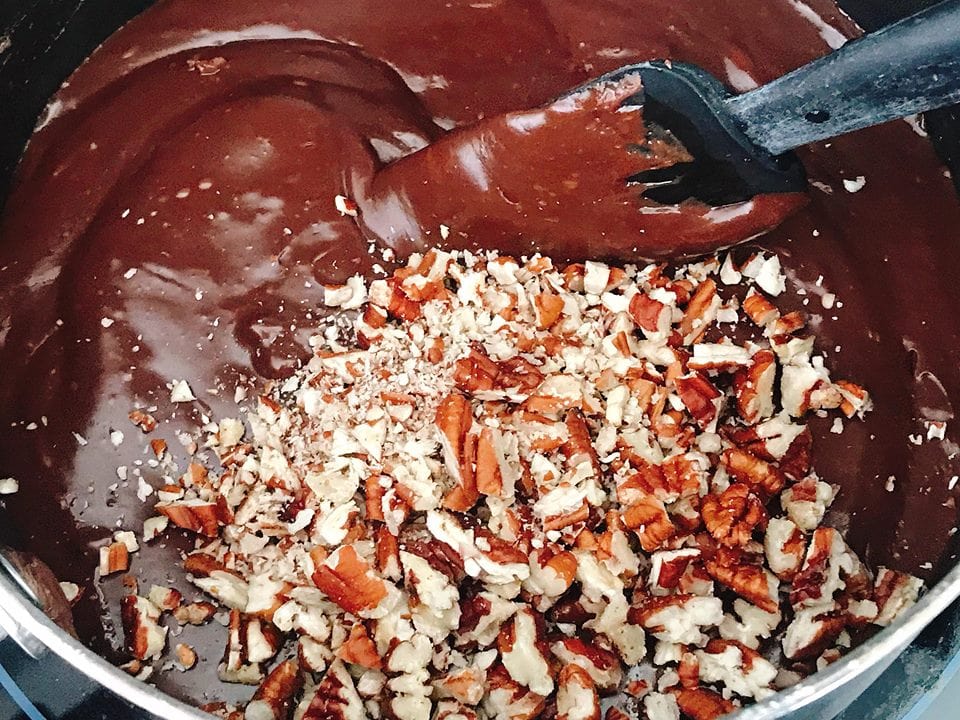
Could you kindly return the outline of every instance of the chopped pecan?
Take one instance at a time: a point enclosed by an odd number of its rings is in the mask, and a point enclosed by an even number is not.
[[[790,595],[790,603],[795,606],[820,604],[832,602],[836,593],[846,586],[844,579],[847,575],[852,575],[860,569],[860,564],[836,530],[828,527],[820,527],[813,533],[803,566],[793,579]]]
[[[842,398],[840,406],[841,411],[849,418],[856,416],[862,417],[871,407],[872,403],[869,394],[866,389],[847,380],[838,380],[834,384]]]
[[[737,372],[734,376],[733,388],[736,399],[738,412],[745,422],[751,425],[771,416],[774,411],[774,388],[777,367],[775,354],[769,350],[760,350],[753,355],[749,366]]]
[[[681,711],[692,720],[713,720],[734,711],[736,707],[733,703],[712,690],[705,688],[689,688],[680,690],[677,694],[677,702]]]
[[[163,651],[167,634],[167,629],[159,625],[160,610],[147,599],[136,595],[125,595],[121,603],[121,618],[124,631],[125,648],[132,654],[134,658],[141,661],[158,657]]]
[[[655,595],[666,595],[678,587],[682,578],[691,562],[699,558],[701,550],[694,548],[685,548],[676,550],[666,550],[654,552],[651,557],[651,568],[648,580],[650,591]]]
[[[753,288],[752,287],[744,299],[742,305],[744,311],[751,320],[759,327],[764,328],[775,321],[780,317],[779,311],[765,295]]]
[[[504,667],[515,682],[527,687],[533,692],[545,697],[551,694],[555,688],[550,666],[547,662],[546,646],[541,636],[543,632],[537,627],[542,621],[531,609],[524,607],[517,611],[511,621],[503,626],[498,639],[498,645]]]
[[[487,694],[483,706],[490,720],[533,720],[539,716],[545,705],[545,698],[533,692],[526,687],[514,681],[504,667],[496,663],[487,673]]]
[[[591,677],[585,669],[576,664],[568,664],[561,669],[558,679],[558,686],[556,698],[557,720],[600,720],[601,715],[600,710],[599,697]]]
[[[387,288],[387,303],[383,307],[391,317],[410,322],[418,320],[422,313],[422,308],[421,304],[409,296],[403,289],[403,283],[399,277],[393,277],[385,281]],[[371,286],[371,301],[374,301],[374,282]],[[379,305],[381,297],[377,295],[376,300]]]
[[[739,549],[720,547],[713,559],[706,560],[705,565],[706,570],[715,580],[750,602],[764,610],[772,613],[779,610],[778,594],[779,586],[776,577]]]
[[[229,621],[227,642],[223,658],[218,668],[218,676],[225,682],[248,684],[259,684],[263,678],[262,664],[274,657],[280,648],[282,640],[278,630],[271,624],[266,624],[257,618],[248,617],[237,610],[231,610]]]
[[[631,608],[628,616],[629,622],[641,625],[652,633],[658,639],[672,643],[700,645],[706,640],[702,628],[719,625],[723,618],[722,601],[718,598],[680,594],[667,596],[650,596],[643,599],[639,605]]]
[[[184,569],[193,576],[193,583],[228,607],[235,609],[245,609],[247,604],[249,592],[248,584],[235,572],[228,569],[221,563],[211,556],[203,553],[192,553],[184,560]]]
[[[158,425],[157,421],[153,416],[146,412],[138,409],[135,409],[129,413],[129,418],[131,422],[145,433],[151,433]]]
[[[303,686],[303,677],[296,662],[291,660],[287,660],[277,665],[267,676],[257,689],[244,711],[244,720],[282,720],[288,716],[292,707],[294,698]]]
[[[779,467],[782,473],[791,479],[798,480],[806,476],[810,471],[811,466],[812,436],[811,432],[805,428],[796,435],[779,461]]]
[[[477,705],[484,696],[485,671],[475,667],[468,667],[449,671],[433,683],[442,697],[451,697],[460,703],[467,705]]]
[[[583,463],[588,463],[594,474],[599,474],[600,466],[596,451],[593,445],[588,427],[582,412],[578,409],[571,409],[565,415],[565,425],[567,429],[567,439],[561,449],[570,468],[577,468]]]
[[[332,664],[314,691],[308,702],[304,701],[306,708],[299,720],[366,720],[368,716],[353,680],[342,663],[338,661]]]
[[[814,476],[810,476],[785,489],[780,495],[781,505],[791,520],[803,531],[812,532],[819,526],[823,519],[827,508],[834,499],[834,489],[829,485],[820,481]]]
[[[694,688],[699,686],[700,682],[700,668],[697,656],[690,652],[683,652],[677,670],[681,687],[686,688]]]
[[[709,494],[702,501],[701,512],[706,528],[720,544],[730,546],[743,546],[750,540],[755,531],[764,531],[767,525],[768,517],[761,501],[746,484],[734,483],[719,495]]]
[[[184,605],[182,605],[173,611],[173,615],[179,624],[201,625],[211,620],[216,613],[216,606],[208,602],[197,602]]]
[[[184,670],[188,670],[194,667],[197,661],[197,654],[191,646],[183,643],[180,643],[176,645],[175,651],[178,663]]]
[[[586,671],[595,686],[603,690],[612,690],[619,687],[623,676],[621,661],[616,654],[595,644],[590,644],[580,638],[561,636],[551,644],[550,648],[553,655],[566,665],[574,664]]]
[[[524,393],[532,392],[543,381],[543,375],[533,363],[519,356],[501,362],[493,361],[481,348],[473,347],[467,356],[457,361],[454,368],[454,381],[458,388],[468,393],[473,394],[495,390],[514,389]]]
[[[446,467],[457,483],[453,490],[448,494],[444,501],[445,507],[459,511],[469,510],[479,498],[474,475],[474,470],[471,456],[476,450],[476,436],[469,434],[473,419],[469,401],[461,394],[454,392],[442,400],[436,411],[436,425],[440,432],[440,439]]]
[[[882,567],[877,572],[874,594],[874,600],[878,608],[878,613],[873,622],[878,625],[887,626],[903,612],[916,603],[918,596],[923,584],[920,579],[908,574]]]
[[[724,452],[722,458],[727,471],[738,481],[749,485],[766,496],[771,496],[777,493],[783,488],[785,481],[784,475],[777,467],[748,451],[738,448],[731,448]]]
[[[447,699],[437,702],[433,718],[433,720],[480,720],[476,710],[466,706],[456,700]]]
[[[166,441],[160,438],[155,438],[150,441],[150,446],[156,458],[161,459],[166,451],[167,449],[167,445]]]
[[[544,291],[534,296],[534,303],[536,310],[536,323],[539,330],[546,330],[554,326],[560,318],[565,304],[563,298],[547,290]]]
[[[367,668],[379,670],[382,666],[382,660],[377,651],[376,646],[362,623],[356,623],[351,629],[349,637],[337,650],[337,656],[345,662],[362,666]]]
[[[122,542],[117,541],[105,546],[100,547],[99,552],[99,564],[98,568],[100,576],[103,577],[120,572],[124,572],[129,569],[129,552],[127,546]]]
[[[473,393],[492,390],[497,387],[497,379],[500,373],[500,369],[497,363],[491,359],[479,348],[473,347],[467,356],[457,361],[454,367],[454,381],[458,388],[469,393]]]
[[[160,513],[166,516],[175,526],[209,537],[216,537],[219,533],[219,528],[233,521],[233,515],[223,497],[218,495],[215,503],[199,499],[181,500],[157,503],[154,508]]]
[[[676,534],[676,528],[669,518],[664,503],[652,495],[648,495],[631,505],[623,514],[623,521],[626,527],[635,530],[640,540],[642,548],[649,553],[655,551]]]
[[[792,580],[802,565],[806,553],[807,541],[802,531],[791,520],[784,518],[774,518],[769,521],[764,539],[765,556],[770,569],[782,580]]]
[[[679,330],[683,339],[683,344],[693,344],[700,339],[714,320],[721,301],[716,292],[716,283],[709,277],[699,285],[688,303],[680,323]]]
[[[377,571],[384,577],[393,580],[399,579],[401,571],[399,559],[399,544],[397,539],[386,526],[380,526],[376,531],[376,563]]]
[[[182,596],[180,592],[172,588],[157,586],[152,586],[147,596],[150,601],[161,611],[174,611],[181,606]]]
[[[799,609],[785,631],[782,643],[785,657],[792,660],[805,660],[815,658],[835,641],[846,625],[847,617],[843,611],[832,609],[833,605],[813,605]]]
[[[314,584],[334,602],[346,611],[355,614],[376,607],[387,594],[387,590],[383,581],[375,575],[367,562],[357,554],[351,545],[341,547],[323,563],[316,567],[312,577]]]
[[[634,295],[630,302],[628,311],[638,327],[650,333],[668,333],[672,320],[672,309],[660,301],[656,300],[641,292]]]
[[[806,317],[801,311],[792,311],[775,319],[769,327],[768,332],[770,336],[778,337],[796,334],[806,326]]]
[[[682,402],[701,429],[706,430],[713,428],[719,415],[724,395],[702,374],[697,371],[675,379],[676,388]]]

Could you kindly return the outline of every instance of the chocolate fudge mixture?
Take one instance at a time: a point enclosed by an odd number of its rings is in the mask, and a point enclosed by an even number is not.
[[[386,268],[417,244],[440,243],[440,227],[396,229],[405,214],[378,216],[380,233],[337,210],[334,196],[360,196],[377,170],[463,126],[506,112],[538,108],[586,80],[631,62],[663,57],[697,63],[741,93],[819,56],[860,33],[828,0],[608,0],[604,2],[310,1],[208,3],[172,0],[159,3],[115,34],[74,74],[54,98],[25,155],[0,227],[0,475],[18,477],[21,489],[0,507],[0,542],[35,553],[51,565],[59,578],[87,589],[75,610],[79,635],[100,653],[119,657],[119,583],[93,584],[98,546],[120,525],[137,528],[152,508],[137,497],[135,469],[154,486],[162,484],[127,416],[134,406],[156,406],[169,439],[204,422],[199,412],[170,404],[165,382],[186,377],[213,417],[231,415],[235,386],[285,375],[309,353],[306,342],[324,311],[322,286]],[[955,562],[957,438],[950,398],[960,397],[960,282],[960,206],[950,180],[917,125],[900,121],[801,151],[810,180],[807,204],[754,244],[779,252],[791,281],[805,289],[796,306],[808,312],[834,372],[869,387],[876,410],[838,435],[814,418],[814,465],[825,480],[842,487],[832,518],[867,563],[901,569],[935,583]],[[184,534],[178,541],[144,546],[135,562],[143,583],[184,585],[178,559],[194,542]],[[716,233],[745,238],[779,220],[782,200],[762,198],[733,212],[709,214]],[[636,238],[608,239],[599,246],[583,228],[551,252],[558,258],[618,257],[629,262]],[[177,696],[202,702],[216,679],[216,662],[187,674],[163,673],[157,684]],[[537,197],[537,168],[525,185],[508,162],[488,179]],[[223,628],[206,627],[192,637],[200,656],[219,657]],[[681,234],[706,216],[695,213],[663,231]],[[463,237],[452,224],[450,242],[485,244],[482,236]],[[928,438],[930,423],[945,422],[947,436]]]

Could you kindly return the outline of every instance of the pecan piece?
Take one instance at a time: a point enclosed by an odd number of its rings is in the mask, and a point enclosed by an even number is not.
[[[271,624],[267,624],[256,618],[249,617],[236,610],[231,610],[229,620],[227,641],[223,658],[218,668],[218,676],[225,682],[255,685],[260,683],[263,678],[262,664],[275,656],[280,648],[282,640],[278,630]]]
[[[526,687],[514,681],[502,665],[496,664],[487,672],[487,695],[482,706],[490,720],[532,720],[538,717],[544,708],[546,698],[531,691]]]
[[[792,580],[802,566],[807,546],[806,538],[803,533],[794,522],[786,518],[773,518],[769,522],[764,539],[764,547],[766,559],[771,570],[782,580]]]
[[[777,367],[775,354],[769,350],[760,350],[754,354],[748,367],[739,371],[734,375],[733,386],[738,412],[745,422],[751,425],[774,414],[774,388]]]
[[[721,302],[717,294],[715,281],[709,277],[699,285],[688,303],[680,323],[679,328],[684,344],[692,344],[699,341],[715,318]]]
[[[690,688],[681,690],[677,694],[677,702],[681,711],[692,720],[713,720],[734,711],[736,707],[733,703],[712,690],[705,688]]]
[[[730,546],[742,546],[749,542],[755,530],[763,531],[767,527],[768,516],[762,503],[747,484],[734,483],[719,495],[709,494],[702,501],[701,512],[705,526],[710,533],[720,544]]]
[[[149,591],[147,597],[156,607],[162,611],[174,611],[181,606],[182,599],[182,594],[178,591],[172,588],[157,586],[152,586]]]
[[[198,658],[195,650],[189,645],[182,643],[178,643],[175,648],[176,657],[179,664],[184,670],[192,669],[196,664]]]
[[[293,703],[293,699],[303,686],[303,678],[295,661],[287,660],[277,665],[267,676],[257,689],[244,711],[244,720],[281,720],[288,717]]]
[[[568,664],[561,669],[558,679],[558,686],[556,698],[557,720],[601,720],[599,697],[591,677],[586,670],[576,664]]]
[[[349,637],[337,650],[337,655],[342,661],[372,669],[379,670],[382,666],[382,660],[373,641],[370,637],[365,626],[361,623],[356,623],[351,629]]]
[[[498,637],[498,647],[500,651],[503,665],[513,680],[519,684],[528,687],[531,692],[546,697],[554,691],[554,682],[549,664],[541,629],[537,626],[543,622],[529,607],[522,607],[515,614],[512,620],[503,626]]]
[[[375,575],[367,562],[357,554],[353,546],[347,545],[341,547],[315,569],[312,578],[316,586],[345,611],[354,614],[375,608],[387,594],[386,584]]]
[[[475,503],[479,497],[476,485],[471,455],[476,451],[476,436],[468,434],[473,422],[473,418],[469,401],[459,393],[454,392],[442,400],[437,409],[435,423],[440,432],[440,441],[446,467],[457,484],[444,500],[444,505],[450,509],[461,511],[469,510]]]
[[[775,576],[764,568],[753,558],[736,548],[720,547],[714,558],[706,560],[705,567],[708,573],[717,581],[748,601],[766,611],[771,613],[779,611],[778,593],[779,584]]]
[[[234,609],[246,609],[249,593],[249,586],[237,573],[228,569],[221,563],[211,556],[203,553],[192,553],[184,560],[184,570],[193,576],[192,583],[214,597],[223,604]]]
[[[831,486],[818,480],[815,476],[810,476],[783,491],[780,497],[781,505],[788,516],[800,529],[809,532],[814,531],[822,522],[827,509],[833,500],[835,493]]]
[[[566,414],[564,422],[567,429],[567,441],[560,447],[570,469],[579,467],[582,463],[588,463],[595,475],[600,473],[600,464],[583,413],[578,409],[571,409]]]
[[[766,296],[752,287],[744,299],[742,303],[743,310],[752,321],[759,327],[764,328],[779,318],[780,314],[778,310]]]
[[[637,326],[648,333],[666,334],[670,329],[672,318],[672,309],[663,303],[643,293],[637,293],[631,300],[627,310]]]
[[[625,526],[635,531],[644,550],[648,552],[654,552],[677,533],[676,528],[669,518],[663,502],[651,495],[647,495],[628,507],[623,516],[623,521]]]
[[[163,651],[168,629],[159,625],[160,610],[146,598],[135,595],[125,595],[121,604],[121,617],[126,648],[137,660],[145,660],[158,657]]]
[[[433,683],[442,697],[451,697],[460,703],[467,705],[477,705],[482,699],[484,694],[485,672],[477,667],[467,667],[449,671]]]
[[[300,720],[364,720],[368,717],[362,700],[357,692],[354,682],[341,661],[335,661],[330,667],[322,680],[316,687]]]
[[[792,660],[808,660],[816,657],[834,642],[847,625],[846,613],[840,610],[834,610],[832,605],[815,605],[800,608],[785,631],[782,643],[785,657]]]
[[[618,655],[595,644],[590,644],[579,638],[561,636],[551,644],[550,649],[554,656],[567,666],[574,664],[586,671],[595,686],[603,690],[612,690],[620,686],[623,675],[621,662]]]
[[[678,377],[674,380],[680,399],[700,428],[706,431],[712,431],[721,409],[723,399],[723,395],[702,373],[694,372],[687,375]]]
[[[641,625],[652,633],[657,639],[671,643],[699,645],[705,643],[705,636],[701,629],[718,625],[723,621],[723,608],[720,598],[680,594],[668,596],[650,596],[643,599],[639,605],[631,608],[628,615],[629,622]]]
[[[138,409],[135,409],[129,413],[129,420],[144,433],[149,433],[156,429],[158,424],[155,418],[148,413]]]
[[[722,457],[725,466],[730,474],[738,481],[749,485],[766,496],[771,496],[779,492],[785,484],[785,478],[783,474],[777,467],[748,451],[738,448],[732,448],[725,451]]]
[[[129,569],[129,551],[126,545],[122,542],[117,541],[105,546],[99,548],[99,566],[98,566],[100,577],[104,577],[119,572],[124,572]]]
[[[695,548],[685,548],[676,550],[666,550],[653,553],[651,557],[651,569],[648,579],[648,583],[651,593],[655,595],[668,595],[673,590],[677,588],[689,565],[700,557],[700,550]]]
[[[916,603],[918,597],[923,584],[919,578],[883,567],[880,567],[877,573],[874,594],[874,600],[878,608],[878,613],[873,622],[881,626],[887,626],[903,612]]]
[[[843,380],[838,380],[833,384],[841,396],[842,400],[840,406],[841,411],[849,418],[856,415],[861,417],[872,408],[872,401],[866,389],[849,381]]]
[[[548,289],[534,296],[534,304],[536,312],[536,322],[538,330],[547,330],[554,326],[560,318],[565,304],[563,298],[551,292]]]
[[[474,709],[466,706],[457,700],[440,700],[436,705],[436,709],[433,718],[435,720],[479,720],[479,717]]]
[[[219,533],[219,528],[232,522],[233,515],[222,496],[218,495],[216,501],[212,502],[199,499],[179,500],[157,503],[154,508],[160,513],[166,516],[175,526],[209,537],[216,537]]]
[[[790,593],[790,601],[793,606],[810,605],[832,602],[836,593],[846,587],[845,577],[856,574],[860,569],[860,563],[835,529],[827,527],[820,527],[813,533],[803,566],[794,578]]]

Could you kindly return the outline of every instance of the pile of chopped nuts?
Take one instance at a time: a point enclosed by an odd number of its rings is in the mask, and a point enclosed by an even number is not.
[[[230,614],[220,678],[258,686],[251,702],[234,716],[254,720],[305,719],[491,720],[635,718],[708,720],[769,695],[839,658],[870,625],[886,625],[918,598],[920,580],[891,569],[868,570],[824,518],[837,490],[810,467],[811,435],[803,419],[812,411],[854,418],[869,410],[868,392],[849,381],[832,379],[800,312],[781,313],[771,300],[786,289],[778,257],[757,253],[742,264],[713,258],[670,270],[660,265],[613,267],[594,261],[558,269],[549,259],[431,251],[384,279],[326,289],[326,303],[356,317],[314,337],[311,361],[288,379],[268,387],[245,418],[210,423],[207,446],[220,460],[217,469],[195,461],[177,483],[162,488],[145,536],[152,539],[174,525],[203,539],[184,561],[193,583]],[[218,611],[212,603],[183,604],[177,591],[156,587],[148,596],[128,595],[122,608],[128,649],[143,666],[162,657],[167,642],[162,613],[173,612],[181,622],[202,622]],[[136,539],[121,534],[103,557],[106,568],[126,565]],[[174,650],[183,667],[195,661],[182,643]],[[133,421],[148,433],[157,423],[141,412]]]

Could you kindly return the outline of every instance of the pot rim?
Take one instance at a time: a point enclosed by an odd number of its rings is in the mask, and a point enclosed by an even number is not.
[[[739,720],[767,720],[809,705],[846,683],[868,668],[884,660],[891,660],[960,595],[960,564],[958,564],[911,608],[892,624],[827,668],[812,675],[797,684],[730,716]],[[199,720],[212,717],[196,707],[176,699],[153,686],[137,680],[109,662],[63,631],[28,599],[10,578],[0,575],[0,605],[9,619],[38,640],[48,649],[84,675],[141,708],[169,720]]]

